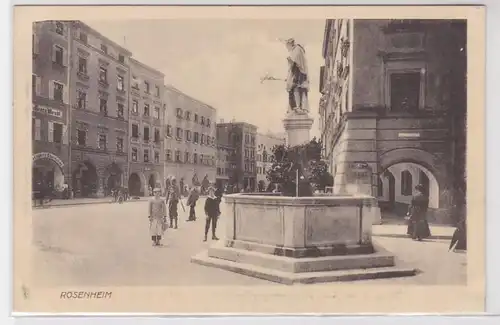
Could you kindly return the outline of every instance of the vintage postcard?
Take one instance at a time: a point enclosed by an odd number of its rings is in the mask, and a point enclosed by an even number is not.
[[[441,313],[482,312],[485,307],[485,185],[484,169],[485,9],[477,6],[389,7],[275,7],[63,6],[16,6],[14,20],[14,180],[15,202],[14,229],[14,312],[93,313],[111,312],[189,314],[220,313]]]

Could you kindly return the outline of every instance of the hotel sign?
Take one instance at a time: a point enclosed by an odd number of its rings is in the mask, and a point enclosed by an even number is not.
[[[62,169],[64,165],[63,161],[58,157],[55,155],[51,153],[45,152],[42,152],[34,154],[32,158],[33,162],[42,159],[46,159],[51,160],[55,163]]]
[[[408,133],[402,132],[404,133],[398,133],[398,137],[401,138],[420,138],[420,133],[416,132],[410,133],[406,132]]]
[[[37,105],[33,105],[33,111],[36,112],[46,115],[61,118],[63,114],[61,110],[59,110],[48,107]]]

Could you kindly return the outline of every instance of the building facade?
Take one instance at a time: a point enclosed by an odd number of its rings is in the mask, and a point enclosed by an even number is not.
[[[164,125],[164,150],[165,158],[164,169],[165,183],[172,177],[176,178],[179,184],[184,184],[190,187],[215,183],[216,179],[216,158],[217,154],[216,137],[216,109],[183,93],[174,87],[165,86],[164,99],[166,110]]]
[[[217,154],[216,164],[217,168],[216,184],[218,188],[223,189],[227,185],[232,185],[236,174],[238,174],[237,167],[236,151],[234,145],[234,137],[235,135],[231,128],[231,124],[225,124],[222,119],[218,125],[217,123],[216,132]]]
[[[128,188],[131,195],[150,195],[151,190],[159,186],[163,191],[165,186],[164,177],[164,140],[163,127],[165,112],[163,100],[164,90],[164,74],[134,59],[130,59],[130,63],[129,118],[129,170]]]
[[[230,147],[234,148],[234,157],[232,161],[236,168],[231,171],[229,177],[229,183],[235,191],[247,190],[254,191],[257,189],[256,145],[257,126],[248,123],[232,121],[228,123],[220,123],[216,126],[220,131],[218,132],[229,132],[230,143]]]
[[[273,148],[278,145],[286,145],[286,138],[276,134],[268,133],[257,133],[256,137],[257,149],[257,155],[256,160],[257,188],[261,191],[266,189],[269,183],[266,177],[268,171],[272,167],[273,155]]]
[[[70,100],[72,108],[71,139],[72,188],[76,197],[87,197],[108,195],[113,188],[124,186],[128,183],[128,164],[129,72],[129,62],[131,55],[129,51],[110,40],[80,21],[69,23],[71,41],[70,56],[71,60],[70,93]]]
[[[319,106],[321,138],[325,146],[324,153],[334,176],[334,193],[362,192],[378,197],[384,216],[404,216],[415,185],[423,183],[430,200],[429,218],[434,222],[451,223],[464,214],[465,197],[466,89],[466,22],[458,20],[356,20],[341,19],[326,21],[323,54],[326,63],[321,69],[320,91],[322,95]],[[366,184],[360,184],[353,171],[361,165],[367,173]]]
[[[31,91],[32,99],[32,154],[32,181],[34,188],[38,184],[43,184],[55,190],[62,189],[70,180],[71,169],[69,163],[70,159],[68,129],[70,118],[70,106],[68,95],[70,82],[69,53],[70,41],[67,24],[57,21],[45,21],[33,23],[32,44],[32,87]]]

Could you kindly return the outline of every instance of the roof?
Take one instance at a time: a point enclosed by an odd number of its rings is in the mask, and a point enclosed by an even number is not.
[[[197,99],[183,92],[176,88],[172,85],[164,85],[165,89],[173,91],[186,97],[191,100],[196,102],[211,109],[215,111],[217,111],[216,108],[212,107],[212,106]]]
[[[72,22],[75,24],[81,27],[87,31],[95,35],[109,43],[120,50],[120,51],[129,56],[131,56],[132,52],[115,42],[110,39],[99,32],[98,31],[87,24],[79,20]]]
[[[131,68],[133,64],[134,65],[139,66],[139,67],[148,71],[156,75],[161,78],[164,78],[165,74],[160,71],[153,68],[141,62],[134,58],[130,58]]]

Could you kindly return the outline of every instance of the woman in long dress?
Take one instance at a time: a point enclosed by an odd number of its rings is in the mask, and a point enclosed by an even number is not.
[[[429,204],[429,200],[428,196],[424,193],[424,189],[423,185],[418,184],[415,188],[415,193],[412,198],[410,206],[408,211],[409,219],[407,233],[412,239],[421,241],[421,240],[430,236],[430,231],[427,219],[427,213]]]
[[[166,229],[166,206],[165,201],[160,198],[161,190],[162,189],[156,188],[153,190],[154,196],[149,202],[149,212],[150,230],[150,234],[153,242],[153,246],[160,246],[160,242],[164,233]]]

